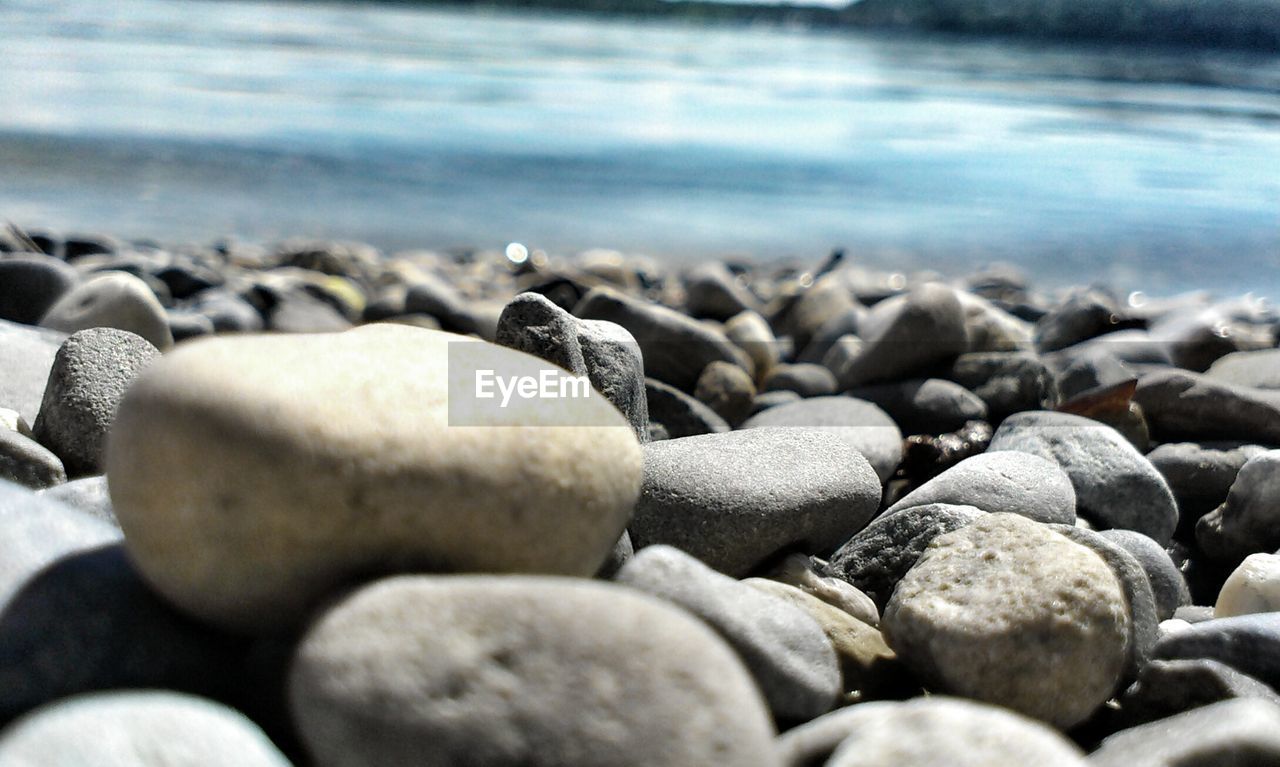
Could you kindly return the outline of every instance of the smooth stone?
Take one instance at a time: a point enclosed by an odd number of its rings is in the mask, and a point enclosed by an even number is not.
[[[36,439],[57,454],[70,475],[78,476],[101,473],[106,439],[120,401],[128,387],[144,369],[162,355],[157,348],[141,337],[127,331],[103,327],[79,331],[71,335],[60,348],[52,366],[41,409],[33,426]]]
[[[742,424],[743,429],[767,427],[797,427],[822,430],[835,434],[859,450],[875,470],[882,484],[893,475],[902,458],[902,434],[891,418],[874,404],[843,396],[811,398],[770,408],[753,416]]]
[[[817,570],[811,557],[801,554],[791,554],[784,558],[778,566],[768,573],[768,577],[799,589],[832,605],[874,627],[879,626],[879,609],[870,597],[852,585],[838,578],[821,575]]]
[[[843,338],[850,336],[856,336],[862,320],[866,313],[866,308],[858,306],[848,309],[823,323],[811,339],[796,356],[795,361],[801,363],[822,364],[833,347]]]
[[[962,290],[955,292],[965,314],[966,333],[968,340],[967,352],[972,353],[1028,351],[1033,349],[1034,324],[1017,317],[982,297]]]
[[[423,314],[433,316],[439,323],[443,330],[459,333],[471,333],[476,331],[476,322],[467,309],[466,300],[453,285],[431,272],[421,271],[414,274],[412,283],[408,286],[405,299],[405,312],[409,314]]]
[[[874,702],[839,710],[781,735],[777,744],[785,767],[999,767],[1007,765],[1037,765],[1041,767],[1083,767],[1086,763],[1079,748],[1049,727],[1005,709],[973,701],[943,696],[928,696],[901,702]]]
[[[0,319],[30,325],[36,325],[55,302],[77,284],[80,278],[76,270],[61,260],[50,256],[38,254],[24,254],[0,259]]]
[[[677,547],[715,569],[739,577],[779,551],[795,547],[807,552],[829,552],[863,527],[877,509],[882,491],[875,472],[857,450],[835,435],[804,429],[763,428],[671,439],[644,446],[644,480],[629,529],[637,548],[660,543]]]
[[[678,389],[654,379],[646,378],[645,385],[648,414],[651,422],[660,424],[665,428],[669,438],[676,438],[728,432],[733,428],[712,409],[700,401]]]
[[[615,581],[670,601],[705,621],[735,649],[755,679],[777,721],[806,721],[831,709],[840,691],[840,672],[835,651],[819,625],[806,613],[781,599],[763,593],[710,568],[689,555],[670,546],[658,545],[641,549],[617,574]]]
[[[1027,453],[1003,451],[978,454],[964,460],[930,480],[897,501],[883,513],[887,516],[908,508],[933,504],[967,505],[989,512],[1015,513],[1037,521],[1049,523],[1074,524],[1076,499],[1070,479],[1055,462]]]
[[[128,331],[142,337],[161,350],[167,350],[174,344],[164,308],[150,287],[141,279],[122,272],[108,272],[92,278],[74,287],[51,306],[40,322],[41,326],[62,332],[70,333],[94,327],[110,327]]]
[[[761,380],[779,361],[779,352],[778,343],[767,321],[755,311],[746,311],[732,317],[724,324],[724,333],[728,339],[746,353],[753,364],[757,380]]]
[[[116,542],[122,537],[119,530],[84,513],[39,495],[29,489],[0,479],[0,609],[19,590],[28,579],[49,565],[66,556]]]
[[[1116,385],[1137,378],[1135,371],[1110,352],[1099,349],[1095,353],[1085,354],[1068,364],[1057,379],[1059,392],[1063,400],[1068,400],[1090,391]]]
[[[831,371],[819,364],[797,363],[776,365],[763,380],[762,387],[763,391],[787,390],[796,392],[803,398],[833,395],[836,391],[836,380]]]
[[[1177,508],[1172,493],[1164,479],[1138,451],[1114,429],[1091,419],[1066,413],[1048,412],[1024,412],[1009,417],[994,434],[988,451],[1010,450],[1030,453],[1057,462],[1070,478],[1076,493],[1077,513],[1107,527],[1137,530],[1164,545],[1169,541],[1177,525]]]
[[[1088,548],[1104,560],[1118,580],[1123,590],[1128,609],[1130,633],[1129,650],[1129,661],[1126,667],[1125,678],[1131,680],[1137,677],[1138,671],[1150,661],[1152,650],[1157,640],[1161,619],[1158,615],[1153,590],[1145,571],[1137,560],[1125,548],[1093,531],[1072,526],[1055,524],[1047,527],[1072,541]]]
[[[67,479],[65,468],[59,457],[35,440],[16,431],[0,428],[0,479],[16,483],[32,489],[42,489],[65,483]]]
[[[885,410],[905,434],[940,434],[958,429],[971,420],[986,420],[988,413],[987,406],[983,400],[954,382],[933,378],[855,387],[848,392],[850,396],[873,403]]]
[[[803,351],[828,323],[860,308],[858,302],[854,299],[848,286],[840,275],[832,273],[818,278],[813,285],[798,296],[781,317],[775,319],[775,325],[781,325],[784,333],[794,338],[796,351]]]
[[[1034,337],[1035,346],[1043,353],[1062,349],[1100,335],[1114,328],[1117,323],[1120,310],[1114,298],[1098,290],[1086,289],[1073,291],[1067,298],[1053,308],[1036,323]]]
[[[0,702],[0,719],[5,721],[57,698],[97,690],[162,688],[219,697],[230,693],[244,642],[215,632],[176,612],[152,593],[133,569],[120,543],[66,555],[34,574],[6,604],[0,616],[0,684],[6,692]]]
[[[266,330],[284,333],[336,333],[352,328],[352,322],[328,302],[311,294],[300,286],[293,288],[273,291],[270,307],[265,316]]]
[[[1215,616],[1219,618],[1280,611],[1280,556],[1269,553],[1256,553],[1248,556],[1231,574],[1223,585],[1215,606]]]
[[[1162,621],[1172,618],[1179,607],[1191,605],[1191,598],[1186,580],[1166,550],[1148,536],[1133,531],[1116,529],[1101,531],[1099,535],[1126,550],[1139,563],[1146,575],[1155,598],[1157,617]]]
[[[222,289],[210,289],[201,293],[184,305],[184,309],[198,313],[208,318],[217,333],[238,332],[254,332],[263,330],[265,326],[264,318],[255,306],[240,296]]]
[[[860,326],[860,336],[867,343],[863,351],[843,373],[839,381],[839,388],[846,389],[865,384],[908,377],[935,368],[949,365],[968,348],[963,309],[955,291],[940,284],[928,283],[913,289],[905,295],[885,300],[873,306]]]
[[[1238,341],[1229,330],[1230,324],[1226,317],[1215,308],[1172,311],[1148,324],[1148,333],[1153,339],[1165,345],[1172,363],[1178,367],[1199,372],[1206,371],[1214,361],[1227,354],[1238,351]]]
[[[32,437],[31,427],[18,411],[7,408],[0,408],[0,428],[2,428],[22,434],[23,436]]]
[[[989,417],[996,424],[1015,412],[1052,408],[1058,402],[1058,392],[1053,374],[1037,355],[1027,352],[987,352],[962,354],[945,375],[982,399],[987,406]]]
[[[834,553],[829,566],[831,573],[866,593],[881,609],[888,603],[899,582],[916,563],[934,539],[940,535],[962,528],[985,515],[983,511],[973,507],[937,503],[907,508],[878,517]]]
[[[882,629],[891,648],[918,675],[941,690],[1003,706],[1067,729],[1085,720],[1112,695],[1129,656],[1129,617],[1123,587],[1099,555],[1023,516],[991,513],[958,530],[939,536],[898,585],[882,619]]]
[[[1153,437],[1162,441],[1235,440],[1280,446],[1280,391],[1243,387],[1225,383],[1203,375],[1174,370],[1147,375],[1140,379],[1134,399],[1142,407]]]
[[[112,499],[132,556],[149,584],[180,608],[214,625],[250,633],[267,633],[295,626],[319,600],[353,579],[391,570],[537,572],[590,576],[598,570],[625,526],[639,491],[643,459],[633,430],[602,396],[525,400],[508,408],[467,397],[475,389],[470,370],[494,370],[496,376],[538,378],[550,364],[520,352],[446,333],[377,323],[341,334],[229,336],[191,342],[160,359],[137,379],[121,403],[108,445],[107,467]]]
[[[832,372],[838,382],[844,378],[847,371],[862,353],[865,347],[863,340],[855,335],[847,334],[838,338],[826,352],[821,360],[821,364]]]
[[[216,333],[212,320],[204,315],[194,312],[167,310],[167,319],[175,344],[189,339]]]
[[[1174,613],[1173,619],[1181,620],[1191,625],[1215,619],[1214,607],[1201,605],[1188,605],[1177,608]]]
[[[118,529],[119,525],[112,506],[106,476],[98,475],[77,479],[38,491],[39,496],[64,504],[109,524]]]
[[[1254,614],[1215,619],[1193,624],[1184,630],[1160,638],[1153,651],[1153,658],[1163,660],[1185,660],[1204,659],[1215,660],[1258,679],[1275,688],[1280,684],[1280,613],[1258,613]]]
[[[68,336],[58,332],[0,320],[0,359],[4,359],[4,365],[0,365],[0,406],[17,411],[29,425],[36,420],[52,366],[58,350]]]
[[[1093,767],[1225,767],[1229,765],[1271,765],[1280,763],[1280,706],[1260,699],[1239,699],[1216,703],[1114,734],[1103,741],[1099,749],[1090,755],[1089,764]]]
[[[704,368],[713,361],[726,361],[750,369],[751,363],[746,353],[734,345],[724,334],[672,309],[626,296],[608,288],[597,288],[588,293],[575,308],[573,314],[585,320],[605,320],[622,326],[632,334],[639,345],[644,361],[645,375],[663,382],[685,392],[692,392]]]
[[[684,611],[636,591],[605,583],[560,578],[479,576],[445,577],[404,576],[376,582],[351,594],[321,614],[304,637],[292,665],[289,687],[295,721],[318,767],[361,764],[574,766],[616,763],[622,754],[628,763],[694,767],[726,764],[765,767],[778,764],[770,745],[773,728],[758,690],[734,653],[707,626]]]
[[[710,408],[729,424],[738,424],[747,418],[751,413],[756,394],[756,388],[749,374],[740,367],[730,363],[718,361],[710,363],[699,377],[694,394],[695,398]]]
[[[840,666],[842,689],[848,697],[859,699],[872,698],[901,685],[906,672],[897,662],[896,656],[885,642],[879,630],[866,622],[798,588],[772,580],[759,578],[749,578],[742,581],[746,585],[784,600],[803,611],[817,623],[833,646]]]
[[[1280,389],[1280,349],[1268,349],[1264,350],[1234,352],[1216,360],[1204,374],[1208,377],[1231,385],[1273,390]]]
[[[185,300],[205,290],[223,285],[226,280],[213,265],[194,262],[173,263],[155,272],[154,277],[166,285],[171,296],[177,300]]]
[[[755,308],[758,302],[725,265],[718,261],[706,261],[691,268],[685,272],[682,279],[686,295],[685,306],[690,315],[718,320],[726,320],[742,312]]]
[[[10,725],[0,736],[0,762],[8,767],[139,767],[289,767],[290,763],[258,727],[238,711],[203,699],[168,691],[124,691],[72,697],[47,706]]]
[[[1179,509],[1180,527],[1193,526],[1198,519],[1223,503],[1240,470],[1250,458],[1267,451],[1262,446],[1236,443],[1205,442],[1201,443],[1164,443],[1148,453],[1147,458],[1165,478],[1173,493]]]
[[[1241,698],[1256,698],[1280,705],[1280,695],[1266,684],[1219,662],[1205,659],[1188,660],[1154,661],[1144,667],[1137,680],[1122,696],[1120,703],[1124,718],[1131,726],[1178,714],[1188,710],[1225,700]]]
[[[1280,450],[1268,450],[1249,459],[1239,471],[1222,505],[1200,519],[1196,526],[1196,541],[1207,556],[1212,559],[1230,562],[1239,561],[1251,553],[1275,551],[1280,545]]]
[[[103,254],[115,254],[122,250],[122,244],[112,236],[103,234],[83,233],[73,233],[66,236],[63,246],[63,256],[68,262],[88,256]]]
[[[644,362],[635,339],[621,326],[609,322],[580,320],[539,294],[523,292],[506,305],[497,321],[496,342],[500,345],[515,349],[554,363],[577,376],[588,378],[595,389],[605,396],[626,418],[642,441],[647,440],[648,408],[644,385]]]
[[[754,415],[774,407],[801,401],[803,398],[795,392],[790,391],[759,392],[753,400],[750,415]]]

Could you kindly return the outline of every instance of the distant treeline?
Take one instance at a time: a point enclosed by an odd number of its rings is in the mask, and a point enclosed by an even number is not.
[[[841,9],[795,5],[764,5],[726,2],[647,0],[379,0],[404,4],[590,12],[623,16],[824,27],[872,28],[988,35],[1010,35],[1054,40],[1107,41],[1280,51],[1280,0],[861,0]]]

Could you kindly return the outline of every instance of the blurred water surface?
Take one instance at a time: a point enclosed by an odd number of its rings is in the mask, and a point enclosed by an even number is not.
[[[682,259],[714,255],[818,258],[835,245],[880,265],[957,273],[990,260],[1012,261],[1049,284],[1100,280],[1161,293],[1196,287],[1280,294],[1280,59],[1252,54],[1181,50],[1057,47],[1001,41],[919,39],[777,28],[714,27],[563,16],[515,15],[386,6],[166,0],[0,0],[0,215],[30,227],[103,231],[168,240],[208,240],[227,234],[261,241],[296,234],[362,239],[387,248],[497,246],[514,239],[556,251],[602,246]]]

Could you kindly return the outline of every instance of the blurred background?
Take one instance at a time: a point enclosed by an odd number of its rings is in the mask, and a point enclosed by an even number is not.
[[[506,4],[243,2],[231,0],[0,0],[0,217],[27,228],[199,243],[226,237],[265,242],[296,235],[365,241],[386,250],[500,248],[512,240],[557,253],[602,247],[684,261],[707,257],[819,260],[834,247],[877,267],[959,274],[995,260],[1013,263],[1044,285],[1095,282],[1165,294],[1196,288],[1280,296],[1280,4],[1274,0],[1109,2],[881,0],[807,6],[741,5],[634,0],[513,0]]]

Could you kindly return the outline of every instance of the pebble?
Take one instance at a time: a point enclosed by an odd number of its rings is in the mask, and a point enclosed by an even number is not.
[[[796,362],[805,363],[823,363],[835,345],[843,338],[855,337],[867,310],[860,306],[855,306],[827,319],[818,329],[813,337],[796,356]]]
[[[1099,532],[1101,537],[1123,548],[1135,559],[1145,572],[1155,600],[1158,619],[1162,621],[1172,618],[1179,607],[1191,605],[1191,598],[1186,580],[1166,550],[1148,536],[1133,531],[1116,529]]]
[[[729,319],[724,326],[724,333],[729,340],[747,354],[753,365],[757,381],[761,380],[779,361],[779,351],[777,341],[767,321],[755,311],[744,311]]]
[[[967,505],[989,512],[1012,513],[1045,523],[1075,524],[1076,497],[1070,479],[1056,463],[1036,455],[1010,451],[999,451],[979,454],[961,461],[901,498],[883,513],[887,516],[911,507],[933,504]]]
[[[1087,289],[1073,291],[1069,296],[1037,321],[1034,334],[1035,346],[1042,352],[1050,352],[1066,348],[1114,329],[1118,321],[1120,310],[1114,298],[1102,291]]]
[[[342,599],[319,616],[306,633],[293,661],[289,684],[291,707],[305,744],[319,767],[362,764],[575,766],[616,763],[622,754],[628,763],[676,767],[731,765],[770,767],[778,763],[770,744],[773,728],[760,694],[734,653],[710,629],[684,611],[636,591],[598,582],[531,576],[401,577],[375,582]]]
[[[814,397],[813,398],[773,407],[754,415],[742,424],[743,429],[766,427],[799,427],[827,431],[841,438],[858,449],[875,470],[882,483],[886,482],[893,474],[902,458],[902,435],[897,426],[883,410],[871,403],[845,396]]]
[[[774,407],[801,401],[800,395],[792,391],[775,391],[758,393],[753,400],[750,415],[754,415]]]
[[[215,288],[201,292],[183,307],[187,310],[198,313],[208,318],[216,332],[254,332],[264,330],[265,324],[262,314],[251,304],[243,298],[229,291]]]
[[[468,369],[493,369],[502,377],[539,376],[546,362],[513,350],[434,331],[378,323],[345,333],[289,336],[227,336],[181,347],[150,366],[126,393],[110,436],[106,464],[113,504],[128,541],[129,551],[147,581],[182,609],[212,624],[251,634],[295,626],[315,603],[349,580],[375,570],[520,571],[589,576],[598,570],[625,526],[640,488],[642,458],[635,434],[622,416],[601,397],[544,399],[507,409],[467,398],[474,385]]]
[[[836,380],[831,371],[819,364],[798,363],[776,365],[764,379],[762,385],[762,391],[788,390],[796,392],[803,398],[833,395],[836,391]]]
[[[159,350],[143,338],[127,331],[103,327],[81,330],[71,335],[60,347],[51,370],[41,409],[32,428],[37,440],[57,454],[72,477],[101,473],[106,439],[120,401],[129,385],[147,366],[160,356]]]
[[[159,767],[289,767],[290,763],[255,724],[233,709],[200,698],[167,691],[123,691],[73,697],[54,703],[13,723],[0,734],[0,762],[8,767]]]
[[[1162,441],[1234,440],[1280,446],[1280,391],[1244,387],[1221,382],[1217,379],[1184,371],[1172,370],[1147,375],[1140,379],[1134,399],[1142,407],[1153,437]]]
[[[840,693],[841,679],[835,651],[819,625],[799,608],[717,572],[682,551],[662,544],[641,549],[616,575],[617,582],[665,599],[691,612],[712,626],[738,653],[758,685],[778,721],[806,721],[831,709]]]
[[[759,303],[725,265],[718,261],[706,261],[690,268],[683,274],[683,283],[686,294],[685,307],[691,316],[718,320],[726,320],[742,312],[752,310]]]
[[[857,335],[847,334],[838,338],[825,353],[819,363],[832,372],[837,382],[843,380],[847,371],[862,353],[866,345]]]
[[[1280,694],[1264,683],[1217,661],[1205,659],[1153,661],[1143,668],[1137,681],[1125,692],[1120,701],[1124,721],[1130,726],[1141,724],[1221,701],[1240,698],[1256,698],[1280,705]]]
[[[1163,636],[1157,642],[1153,651],[1153,658],[1164,660],[1189,660],[1202,659],[1215,660],[1258,679],[1274,688],[1280,683],[1280,613],[1271,612],[1212,619],[1191,625],[1180,631]]]
[[[644,479],[629,530],[639,548],[659,543],[675,546],[729,576],[742,576],[779,551],[793,547],[812,552],[829,552],[861,529],[876,511],[881,495],[877,476],[859,452],[837,436],[813,430],[765,428],[666,440],[644,447]]]
[[[66,333],[97,327],[110,327],[128,331],[142,337],[161,350],[168,350],[173,344],[165,310],[150,287],[139,278],[123,272],[108,272],[89,279],[70,290],[51,306],[39,323],[44,327]]]
[[[1280,611],[1280,556],[1268,553],[1255,553],[1246,557],[1227,579],[1222,588],[1215,606],[1215,616],[1219,618]]]
[[[588,378],[593,386],[622,413],[642,441],[647,440],[648,408],[644,384],[644,362],[635,339],[623,327],[610,322],[580,320],[537,293],[522,293],[514,298],[503,310],[497,322],[496,339],[497,344],[524,352],[554,363],[575,375]]]
[[[1034,327],[1032,323],[1013,315],[984,298],[959,289],[956,294],[963,308],[968,339],[967,351],[975,353],[994,352],[1009,352],[1033,349]]]
[[[1260,699],[1226,700],[1120,732],[1104,740],[1099,749],[1090,755],[1089,764],[1095,767],[1223,767],[1230,764],[1249,765],[1268,765],[1280,763],[1280,705]]]
[[[654,379],[645,379],[645,386],[648,415],[651,421],[664,427],[669,438],[676,438],[729,432],[732,428],[720,415],[696,398],[674,387]]]
[[[1280,450],[1268,450],[1249,459],[1239,471],[1223,504],[1200,519],[1196,526],[1196,541],[1207,556],[1213,559],[1234,563],[1253,553],[1276,550],[1280,543]]]
[[[55,302],[79,282],[79,276],[75,269],[58,259],[51,256],[36,254],[24,254],[0,258],[0,319],[30,325],[36,325]]]
[[[630,297],[608,288],[597,288],[588,293],[574,309],[573,314],[583,319],[609,321],[625,327],[635,338],[643,355],[645,375],[663,382],[685,392],[691,392],[695,389],[698,378],[707,365],[717,360],[738,364],[750,371],[751,363],[746,353],[737,347],[721,332],[669,308]]]
[[[788,309],[775,323],[794,339],[796,349],[801,352],[821,330],[825,324],[852,311],[857,311],[860,307],[852,295],[848,286],[839,274],[831,273],[818,278],[813,285],[798,296]]]
[[[64,504],[107,523],[118,529],[119,525],[112,506],[105,475],[96,475],[77,479],[37,491],[39,496]]]
[[[1134,369],[1123,362],[1114,354],[1102,348],[1096,348],[1090,353],[1084,354],[1069,363],[1057,378],[1058,389],[1063,400],[1069,400],[1094,390],[1107,388],[1137,378]]]
[[[476,322],[467,309],[466,300],[453,285],[430,272],[424,271],[416,271],[407,290],[405,298],[405,312],[409,314],[424,314],[435,318],[444,330],[463,334],[476,332]]]
[[[59,457],[35,440],[16,431],[5,428],[0,430],[0,479],[12,482],[34,489],[48,488],[66,482],[67,476],[65,468]]]
[[[1084,417],[1056,412],[1026,412],[1011,416],[997,430],[990,444],[990,451],[1012,450],[1031,453],[1057,462],[1070,478],[1076,493],[1077,513],[1102,526],[1136,530],[1163,544],[1169,541],[1177,525],[1178,513],[1172,493],[1164,479],[1142,455],[1114,429]]]
[[[0,320],[0,360],[5,361],[0,367],[0,407],[15,410],[29,424],[36,420],[52,366],[58,350],[68,336],[58,332]]]
[[[821,575],[817,570],[813,558],[799,553],[789,555],[774,569],[768,573],[768,577],[795,587],[832,605],[872,626],[879,626],[879,611],[874,601],[867,595],[850,584],[837,578]],[[827,567],[826,563],[822,563],[823,569]]]
[[[717,361],[709,364],[699,377],[694,394],[695,398],[706,405],[729,424],[736,425],[745,420],[751,413],[756,394],[756,388],[749,374],[740,367],[727,362]]]
[[[973,393],[987,405],[989,419],[996,424],[1016,412],[1051,408],[1059,401],[1054,375],[1037,355],[1027,352],[985,352],[962,354],[945,374],[948,379],[954,381]]]
[[[885,300],[875,305],[861,324],[860,335],[867,344],[862,352],[844,372],[838,383],[841,390],[864,384],[905,378],[938,367],[948,366],[961,354],[968,350],[964,313],[954,290],[936,283],[928,283],[913,289],[905,295]]]
[[[942,690],[993,703],[1067,729],[1085,720],[1112,695],[1129,655],[1129,617],[1123,588],[1105,562],[1094,552],[1022,516],[992,513],[965,527],[935,538],[928,550],[900,582],[883,614],[882,627],[889,646],[923,679]]]
[[[971,420],[986,420],[988,413],[986,402],[954,382],[933,378],[855,387],[849,391],[850,396],[871,402],[885,410],[905,434],[938,434],[956,430]]]
[[[1235,352],[1224,356],[1214,362],[1204,374],[1208,377],[1231,385],[1272,390],[1280,389],[1280,349],[1268,349],[1264,350]]]
[[[1034,764],[1040,767],[1083,767],[1086,763],[1079,748],[1045,725],[1002,708],[940,695],[903,702],[874,702],[843,709],[786,732],[779,738],[778,747],[784,767],[997,767]]]
[[[881,607],[887,604],[899,582],[916,563],[933,540],[940,535],[962,528],[986,514],[975,507],[935,503],[902,509],[876,518],[864,529],[838,549],[832,556],[829,567],[832,574],[846,581],[867,594]]]
[[[1233,483],[1240,470],[1249,459],[1266,451],[1264,447],[1233,442],[1203,442],[1199,443],[1164,443],[1148,453],[1147,458],[1165,478],[1173,493],[1179,510],[1180,528],[1192,528],[1197,520],[1224,502]]]

